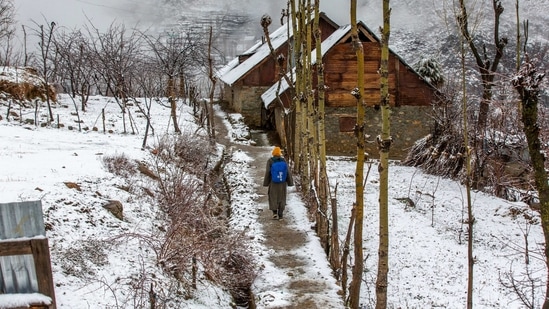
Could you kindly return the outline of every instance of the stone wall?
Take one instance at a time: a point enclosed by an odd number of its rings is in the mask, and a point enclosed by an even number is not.
[[[433,126],[432,118],[429,115],[432,109],[431,107],[405,106],[400,107],[392,107],[391,112],[391,135],[393,138],[393,142],[390,153],[390,158],[400,160],[405,158],[408,151],[417,140],[430,133]],[[327,153],[330,155],[356,155],[356,138],[352,130],[352,126],[347,126],[347,129],[341,132],[342,124],[342,119],[346,118],[350,120],[356,121],[356,108],[333,108],[326,117],[326,141]],[[373,158],[378,158],[379,154],[375,140],[377,135],[379,135],[381,130],[381,111],[373,108],[367,108],[366,113],[366,131],[367,136],[366,151]]]
[[[252,127],[257,126],[261,126],[262,105],[261,96],[269,87],[245,87],[235,86],[226,94],[231,97],[227,99],[229,105],[234,111],[242,114],[247,125]]]

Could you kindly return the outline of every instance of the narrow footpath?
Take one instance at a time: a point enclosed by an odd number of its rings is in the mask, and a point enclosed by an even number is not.
[[[307,218],[307,210],[297,191],[293,186],[288,189],[288,201],[283,221],[273,220],[272,214],[268,209],[267,188],[262,186],[266,163],[271,155],[272,147],[265,133],[259,133],[258,141],[255,146],[236,143],[231,143],[229,136],[229,130],[219,112],[216,117],[216,124],[218,136],[217,141],[225,146],[228,151],[241,151],[247,154],[252,160],[249,164],[252,177],[256,183],[261,185],[256,187],[258,216],[258,223],[263,233],[261,240],[270,263],[269,267],[273,268],[282,275],[273,276],[270,271],[260,271],[256,280],[262,284],[253,285],[252,290],[254,294],[256,308],[293,308],[297,309],[334,308],[344,308],[343,302],[337,293],[340,288],[331,274],[331,270],[324,254],[316,253],[322,250],[317,236],[312,227],[312,223]]]

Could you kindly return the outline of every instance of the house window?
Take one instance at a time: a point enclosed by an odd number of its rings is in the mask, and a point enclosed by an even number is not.
[[[354,116],[340,116],[339,119],[339,131],[342,132],[353,132],[356,122],[356,117]]]

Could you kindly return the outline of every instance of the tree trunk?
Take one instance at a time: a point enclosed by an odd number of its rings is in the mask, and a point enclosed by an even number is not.
[[[381,133],[377,140],[380,153],[379,171],[380,175],[379,210],[379,237],[378,260],[378,269],[376,285],[376,309],[387,309],[387,299],[389,243],[388,186],[389,178],[389,154],[392,141],[390,133],[390,123],[389,84],[388,64],[389,56],[390,18],[391,10],[389,4],[390,0],[383,0],[383,26],[381,42],[381,66],[380,70],[381,76],[380,83],[381,103],[380,101],[382,123],[381,124]]]
[[[168,86],[167,84],[168,90],[168,98],[170,105],[171,113],[171,117],[173,122],[174,130],[177,133],[181,133],[180,129],[178,125],[177,116],[177,107],[176,100],[174,92],[174,80],[173,76],[169,76],[168,81]]]
[[[350,216],[349,223],[345,240],[343,247],[343,252],[341,260],[342,269],[341,274],[341,285],[343,293],[343,299],[346,300],[347,290],[347,279],[348,281],[347,267],[348,263],[347,262],[349,254],[351,237],[355,220],[356,214],[355,215],[356,209],[356,205],[353,205]]]
[[[209,74],[209,78],[211,83],[210,87],[209,100],[208,121],[208,130],[211,144],[214,144],[216,139],[214,117],[214,108],[213,106],[215,90],[216,83],[216,79],[214,75],[213,60],[211,52],[212,44],[212,40],[213,30],[210,26],[208,46],[208,54]]]
[[[473,291],[474,267],[473,242],[474,238],[473,227],[474,220],[473,213],[471,195],[471,187],[472,182],[476,182],[472,178],[471,153],[469,145],[469,138],[467,114],[467,93],[466,66],[465,37],[461,35],[461,48],[460,52],[461,60],[461,69],[462,77],[461,81],[462,91],[462,110],[463,132],[465,155],[465,159],[466,179],[465,183],[466,189],[466,198],[468,217],[468,247],[467,251],[468,257],[468,275],[466,308],[473,309]]]
[[[364,82],[364,55],[363,46],[359,39],[358,32],[356,14],[357,5],[356,0],[351,0],[351,33],[353,48],[355,49],[357,60],[357,87],[352,92],[357,100],[357,117],[355,131],[357,142],[357,159],[355,177],[356,199],[356,203],[354,235],[354,258],[355,264],[352,271],[352,279],[349,291],[349,305],[351,309],[358,309],[360,306],[360,292],[362,280],[363,268],[363,228],[364,206],[364,180],[365,144],[365,135],[364,133],[365,125],[364,121],[365,117],[365,109],[363,100]]]
[[[503,50],[508,41],[506,37],[500,39],[499,32],[500,17],[504,10],[501,4],[501,0],[492,0],[494,15],[494,41],[495,51],[492,61],[489,60],[485,48],[482,53],[476,46],[469,29],[467,9],[465,5],[465,0],[459,0],[459,15],[456,16],[460,29],[461,34],[465,39],[475,59],[481,77],[483,89],[483,95],[479,107],[479,113],[476,126],[479,133],[483,136],[485,131],[492,97],[492,88],[495,75],[499,63],[503,56]]]
[[[46,100],[48,111],[48,124],[54,121],[53,113],[51,106],[51,98],[52,94],[50,90],[49,77],[50,72],[49,71],[48,64],[50,47],[52,40],[55,23],[51,22],[49,29],[48,38],[45,37],[44,29],[43,25],[40,25],[40,42],[42,66],[42,71],[43,85],[45,89],[46,96]],[[35,122],[35,125],[38,125],[38,122]]]
[[[527,140],[531,163],[534,173],[534,177],[535,183],[539,196],[542,229],[544,234],[545,244],[544,252],[545,256],[547,274],[545,299],[541,309],[549,309],[549,189],[548,176],[544,165],[545,157],[542,152],[541,141],[539,137],[540,130],[538,123],[539,86],[540,86],[544,77],[544,73],[538,73],[536,68],[528,59],[519,72],[517,77],[513,78],[513,84],[521,99],[523,130]]]
[[[302,61],[303,65],[302,69],[303,87],[303,92],[301,96],[302,100],[301,145],[301,167],[300,172],[302,188],[301,188],[303,196],[309,197],[311,183],[311,139],[311,129],[312,99],[311,94],[312,90],[311,71],[311,29],[310,16],[311,12],[310,7],[310,0],[303,0],[301,10],[302,22],[304,33],[302,31]]]
[[[301,11],[302,7],[301,0],[298,0],[297,9],[296,6],[295,0],[290,0],[292,20],[292,28],[294,35],[294,51],[296,66],[295,87],[296,95],[294,96],[295,118],[293,142],[294,141],[293,153],[294,169],[300,172],[301,168],[301,148],[302,120],[302,102],[301,97],[303,93],[303,82],[301,56],[301,39],[303,26],[302,24]]]
[[[320,1],[318,0],[315,3],[315,14],[314,27],[313,31],[316,44],[316,70],[317,82],[318,104],[317,125],[319,168],[319,185],[320,207],[321,213],[326,214],[322,219],[323,223],[322,229],[320,229],[321,235],[325,234],[325,247],[328,251],[332,268],[337,273],[340,269],[339,244],[337,220],[337,202],[335,196],[331,202],[332,218],[332,232],[330,236],[328,211],[329,193],[329,183],[326,168],[325,106],[325,94],[324,69],[323,64],[321,42],[322,38],[319,26],[319,19],[320,15],[319,11]]]

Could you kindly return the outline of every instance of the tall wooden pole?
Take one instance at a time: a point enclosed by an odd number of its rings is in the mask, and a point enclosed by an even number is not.
[[[365,108],[363,100],[364,82],[364,54],[362,42],[359,40],[356,14],[357,4],[357,0],[351,0],[351,34],[353,47],[356,53],[357,61],[357,87],[351,91],[357,101],[357,113],[355,129],[355,133],[357,140],[357,160],[355,176],[356,199],[354,235],[354,260],[355,264],[352,270],[352,278],[349,290],[349,306],[353,309],[358,309],[360,305],[360,293],[363,270],[363,228],[364,206],[364,181],[365,141],[365,125],[364,121],[365,117]]]

